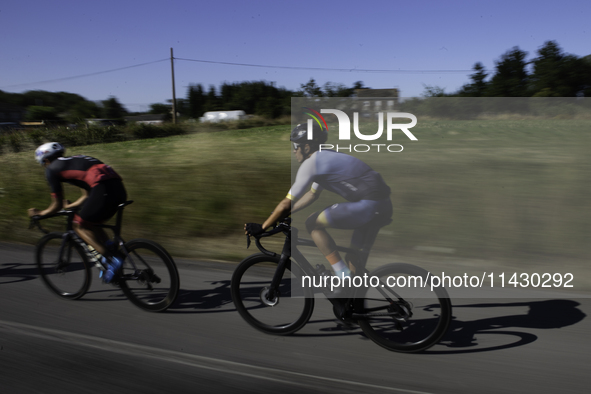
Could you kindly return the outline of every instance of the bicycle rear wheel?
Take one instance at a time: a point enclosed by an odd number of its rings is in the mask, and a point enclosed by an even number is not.
[[[231,295],[237,310],[244,320],[253,327],[265,333],[279,335],[286,335],[296,332],[306,324],[312,315],[314,303],[313,295],[309,289],[292,289],[291,282],[291,263],[289,263],[281,280],[279,288],[279,294],[269,301],[267,297],[271,283],[281,257],[277,255],[273,257],[263,254],[255,254],[242,261],[233,273],[231,284]]]
[[[374,279],[370,286],[359,288],[356,294],[354,302],[354,316],[365,334],[377,344],[389,350],[400,352],[418,352],[426,349],[437,343],[447,331],[452,317],[452,308],[449,296],[444,288],[440,287],[431,290],[428,271],[416,266],[400,263],[393,263],[379,268],[369,274],[368,278],[379,278],[379,282]]]
[[[172,258],[162,246],[152,241],[141,239],[137,239],[127,242],[124,246],[127,253],[119,279],[119,284],[123,292],[133,304],[144,310],[155,312],[162,312],[172,305],[178,294],[180,283],[177,268]]]
[[[64,240],[64,233],[55,232],[46,235],[40,240],[36,246],[36,263],[40,271],[41,278],[46,286],[54,293],[61,297],[69,299],[77,299],[83,296],[88,290],[91,283],[91,276],[90,265],[83,247],[77,243],[70,237]],[[61,248],[63,242],[63,250]],[[60,256],[60,249],[62,252]]]

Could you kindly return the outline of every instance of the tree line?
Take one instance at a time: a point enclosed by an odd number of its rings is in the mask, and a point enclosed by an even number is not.
[[[197,119],[208,111],[232,110],[243,109],[246,113],[273,119],[290,114],[290,97],[307,96],[348,97],[354,95],[355,89],[364,88],[362,81],[357,82],[351,87],[336,83],[328,82],[321,87],[317,85],[314,79],[310,79],[306,84],[302,84],[300,90],[292,91],[276,86],[274,82],[260,81],[252,81],[233,83],[223,83],[217,90],[212,84],[206,91],[201,84],[192,84],[188,87],[186,98],[179,98],[176,102],[176,109],[181,116]],[[114,96],[99,102],[90,101],[77,94],[62,92],[51,92],[39,90],[30,91],[20,94],[0,91],[0,103],[26,108],[25,120],[31,121],[40,120],[52,121],[61,120],[76,123],[91,118],[121,119],[126,116],[136,114],[128,112]],[[172,100],[165,104],[161,103],[150,104],[149,114],[164,114],[170,119]]]
[[[447,94],[441,87],[426,86],[424,96],[431,97],[443,97],[447,96],[462,97],[591,97],[591,55],[580,57],[565,53],[555,41],[547,41],[537,52],[537,56],[527,61],[527,53],[516,46],[504,53],[495,63],[494,72],[488,72],[480,61],[473,65],[473,72],[470,76],[470,82],[462,86],[458,91]]]
[[[527,61],[527,52],[515,47],[502,54],[495,63],[494,70],[488,72],[480,61],[474,64],[469,82],[455,92],[449,93],[437,86],[425,86],[425,97],[591,97],[591,55],[581,58],[564,52],[555,41],[547,41],[537,52],[537,56]],[[176,111],[183,117],[197,119],[208,111],[243,109],[246,113],[273,119],[290,114],[290,97],[353,97],[356,90],[366,88],[361,80],[349,87],[338,83],[328,82],[320,87],[313,78],[294,91],[276,86],[275,82],[255,81],[224,83],[218,88],[212,85],[205,89],[202,84],[190,84],[185,97],[176,100]],[[26,120],[64,120],[75,124],[89,118],[121,119],[130,114],[114,96],[99,102],[90,101],[79,95],[65,92],[30,91],[20,94],[0,91],[0,102],[26,108]],[[151,104],[149,113],[166,115],[170,119],[172,105],[170,99],[167,104],[159,103]]]
[[[40,90],[29,91],[22,93],[11,93],[0,91],[0,103],[27,109],[26,110],[24,121],[38,121],[42,120],[51,121],[66,121],[70,123],[77,123],[88,118],[98,118],[121,119],[129,113],[127,111],[115,97],[110,97],[106,100],[98,102],[90,101],[80,95],[66,92],[51,92]]]
[[[300,85],[300,89],[296,91],[291,91],[281,87],[277,87],[274,82],[260,81],[254,81],[234,83],[223,83],[217,90],[212,84],[206,92],[202,84],[193,84],[189,86],[186,99],[177,101],[177,107],[180,111],[192,118],[199,118],[207,111],[234,110],[243,110],[247,113],[269,118],[276,118],[290,115],[291,97],[349,97],[354,95],[356,89],[365,88],[362,81],[355,82],[351,88],[341,84],[329,82],[320,87],[312,77],[307,83]]]

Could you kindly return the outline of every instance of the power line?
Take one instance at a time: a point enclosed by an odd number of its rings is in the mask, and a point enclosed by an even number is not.
[[[128,66],[123,67],[109,70],[74,76],[42,81],[21,84],[13,85],[2,87],[2,89],[12,88],[19,87],[42,84],[49,83],[58,82],[80,78],[93,76],[123,70],[147,65],[165,61],[167,61],[171,58],[166,58],[158,60],[139,64]]]
[[[364,73],[388,73],[411,74],[431,74],[454,73],[465,73],[474,71],[472,70],[422,70],[384,69],[332,68],[310,67],[285,66],[237,63],[195,59],[173,58],[176,60],[205,63],[249,67],[285,69],[315,71],[351,72]],[[2,89],[14,88],[49,83],[58,82],[104,74],[123,70],[152,64],[170,60],[169,58],[128,66],[97,72],[61,78],[21,84],[10,85],[2,87]]]
[[[175,60],[195,62],[236,66],[265,68],[298,70],[317,71],[347,72],[352,73],[387,73],[410,74],[434,74],[457,73],[467,73],[474,70],[435,70],[383,69],[369,69],[347,68],[333,68],[311,67],[283,66],[226,62],[196,59],[172,58]],[[11,85],[2,87],[4,89],[15,88],[42,84],[58,82],[99,75],[123,70],[152,64],[171,60],[171,58],[157,60],[113,69],[74,76],[28,83]]]
[[[265,68],[288,69],[297,70],[320,71],[347,72],[374,73],[389,73],[412,74],[431,74],[454,73],[464,73],[471,72],[474,70],[407,70],[397,69],[399,70],[391,69],[364,69],[352,68],[348,69],[342,68],[331,68],[309,67],[283,66],[252,64],[238,63],[214,61],[194,59],[174,58],[176,60],[196,62],[205,63],[241,66]]]

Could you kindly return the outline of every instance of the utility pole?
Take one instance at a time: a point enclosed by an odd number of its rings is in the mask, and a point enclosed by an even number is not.
[[[176,100],[175,87],[174,66],[173,48],[171,46],[170,51],[171,66],[172,84],[172,120],[173,124],[176,124],[176,112],[177,114],[176,107]]]

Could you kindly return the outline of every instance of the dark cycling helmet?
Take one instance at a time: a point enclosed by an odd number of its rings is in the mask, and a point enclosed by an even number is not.
[[[315,122],[313,122],[312,133],[312,138],[308,140],[308,125],[305,123],[298,124],[292,131],[290,137],[290,141],[298,144],[302,144],[306,143],[311,144],[321,144],[325,143],[328,137],[327,131]]]

